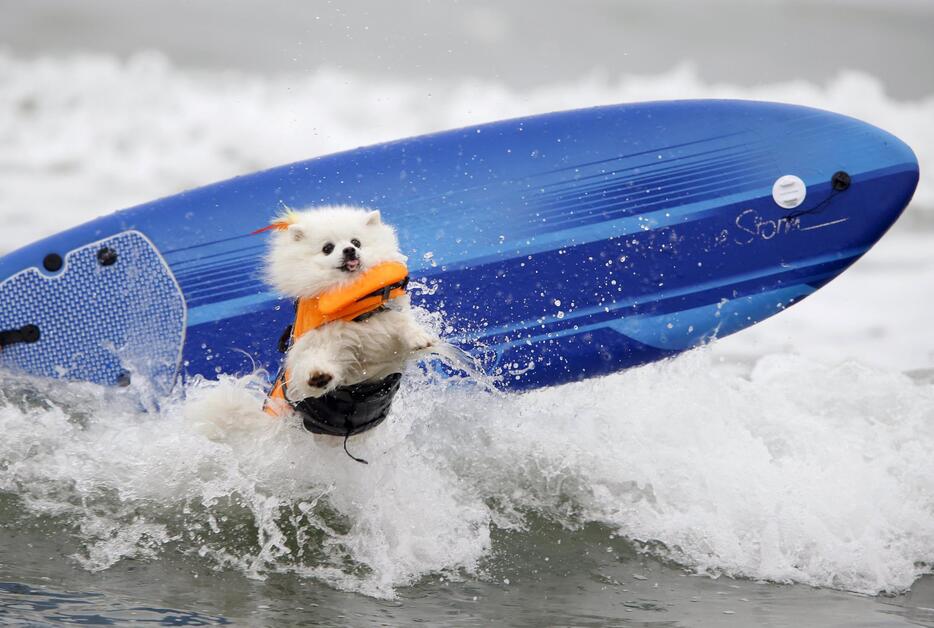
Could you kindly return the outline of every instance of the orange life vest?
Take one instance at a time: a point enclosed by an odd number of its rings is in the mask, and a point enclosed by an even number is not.
[[[385,262],[365,271],[354,281],[340,288],[312,297],[298,299],[295,319],[291,329],[289,346],[307,332],[335,321],[359,321],[383,307],[387,301],[404,295],[408,277],[407,266],[400,262]],[[286,382],[291,381],[290,374],[282,368],[264,405],[265,413],[275,416],[280,416],[290,411],[297,400],[289,400],[286,396]]]

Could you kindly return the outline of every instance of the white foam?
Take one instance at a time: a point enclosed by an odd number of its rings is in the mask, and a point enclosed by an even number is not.
[[[187,401],[176,400],[158,416],[136,414],[90,386],[56,387],[68,410],[54,404],[31,408],[1,401],[0,490],[17,494],[29,516],[52,514],[84,544],[75,559],[88,569],[100,571],[127,557],[150,558],[172,550],[197,555],[208,565],[236,568],[255,578],[277,571],[298,572],[341,588],[384,597],[430,573],[478,574],[481,562],[490,558],[491,526],[523,527],[523,513],[534,512],[574,529],[585,522],[601,522],[700,572],[799,582],[869,593],[904,590],[934,562],[934,481],[929,454],[934,446],[934,386],[853,363],[833,367],[786,355],[762,358],[751,371],[718,365],[708,350],[603,379],[507,398],[430,384],[407,386],[388,423],[349,445],[371,464],[357,464],[345,456],[337,440],[311,437],[292,424],[267,418],[259,409],[263,397],[252,379],[194,383]]]

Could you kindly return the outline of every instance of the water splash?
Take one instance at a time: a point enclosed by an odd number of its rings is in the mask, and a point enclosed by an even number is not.
[[[191,382],[186,397],[172,400],[156,415],[138,413],[115,393],[80,384],[51,384],[4,377],[0,399],[0,491],[16,498],[15,516],[24,521],[45,519],[79,546],[73,559],[89,570],[103,570],[127,558],[150,559],[178,551],[219,569],[235,569],[258,579],[275,572],[294,572],[346,589],[384,598],[430,574],[483,576],[483,563],[511,560],[491,553],[490,532],[495,527],[523,530],[530,515],[573,529],[596,521],[656,553],[703,573],[797,582],[869,593],[904,590],[934,563],[934,482],[929,453],[934,445],[934,385],[854,363],[832,367],[787,354],[762,358],[751,368],[717,364],[706,349],[673,360],[600,379],[519,395],[497,396],[461,386],[446,387],[412,369],[388,421],[378,429],[354,438],[354,447],[371,465],[358,465],[344,456],[337,439],[309,436],[294,422],[271,419],[260,410],[263,395],[260,377]]]

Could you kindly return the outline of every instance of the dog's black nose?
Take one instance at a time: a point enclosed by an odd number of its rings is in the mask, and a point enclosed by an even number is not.
[[[357,251],[355,247],[350,246],[343,249],[343,254],[345,258],[351,259],[355,259],[357,254],[356,251]]]

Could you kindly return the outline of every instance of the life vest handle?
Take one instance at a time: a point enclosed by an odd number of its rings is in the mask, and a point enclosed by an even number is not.
[[[361,302],[374,297],[380,297],[383,302],[388,302],[391,298],[391,293],[396,290],[400,289],[404,290],[407,288],[409,281],[409,276],[407,276],[403,279],[395,283],[383,287],[376,290],[357,299],[356,302]]]

